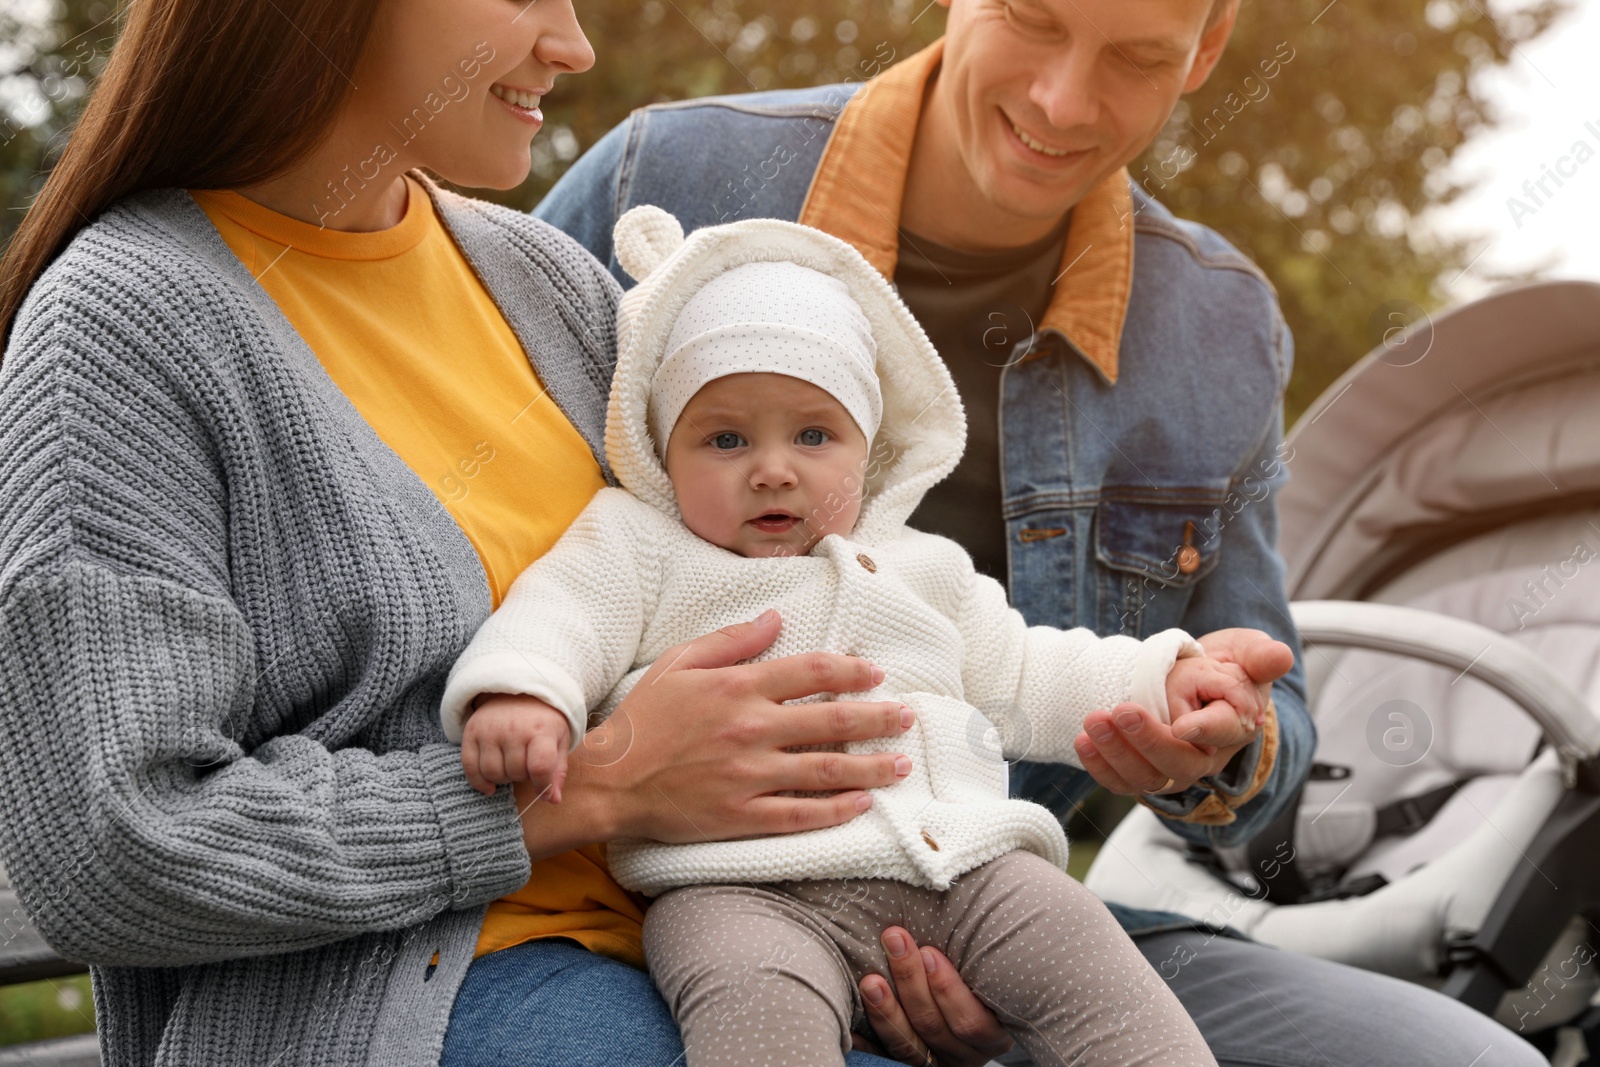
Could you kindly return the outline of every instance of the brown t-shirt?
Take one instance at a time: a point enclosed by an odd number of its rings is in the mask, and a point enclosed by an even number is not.
[[[960,543],[970,554],[978,571],[1006,583],[1006,529],[1002,511],[999,426],[1000,376],[1016,345],[1029,337],[1049,306],[1071,214],[1052,234],[1028,246],[996,252],[974,253],[951,249],[902,230],[894,281],[900,294],[948,366],[966,410],[968,443],[959,467],[929,491],[909,521],[914,528],[946,536]]]

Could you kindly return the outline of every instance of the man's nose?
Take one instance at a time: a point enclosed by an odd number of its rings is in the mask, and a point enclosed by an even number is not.
[[[1047,138],[1053,132],[1094,125],[1098,118],[1099,105],[1098,67],[1100,63],[1125,62],[1116,54],[1101,58],[1092,43],[1077,35],[1058,62],[1047,64],[1037,70],[1028,96],[1051,126],[1053,130],[1030,131]]]

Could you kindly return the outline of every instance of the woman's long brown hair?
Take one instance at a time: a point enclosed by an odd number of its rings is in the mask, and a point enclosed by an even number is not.
[[[128,0],[120,36],[63,153],[0,260],[0,354],[26,292],[75,234],[120,196],[146,188],[232,188],[280,176],[314,150],[327,134],[353,83],[357,61],[373,27],[380,0]]]

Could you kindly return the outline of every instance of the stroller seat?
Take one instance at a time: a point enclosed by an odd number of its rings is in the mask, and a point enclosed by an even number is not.
[[[1377,874],[1392,884],[1461,840],[1491,812],[1529,766],[1541,742],[1540,727],[1503,694],[1456,671],[1379,652],[1356,650],[1319,657],[1320,687],[1316,715],[1320,735],[1318,762],[1349,769],[1349,778],[1307,782],[1301,806],[1310,811],[1296,836],[1302,862],[1317,874],[1338,870],[1347,882]],[[1484,625],[1532,652],[1591,707],[1600,706],[1600,565],[1600,525],[1600,508],[1542,516],[1486,532],[1443,551],[1375,592],[1370,601],[1408,606]],[[1395,805],[1407,798],[1431,798],[1413,811]],[[1377,812],[1392,811],[1379,836]]]

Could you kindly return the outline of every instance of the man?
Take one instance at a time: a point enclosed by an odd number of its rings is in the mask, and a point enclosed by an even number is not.
[[[798,220],[850,241],[896,285],[948,364],[969,414],[968,450],[957,472],[929,493],[911,523],[962,542],[980,569],[1009,584],[1012,602],[1032,623],[1142,636],[1180,625],[1272,687],[1274,712],[1255,735],[1218,745],[1192,744],[1133,704],[1090,716],[1076,746],[1086,771],[1024,763],[1013,770],[1013,790],[1065,813],[1099,784],[1152,806],[1180,836],[1211,847],[1242,844],[1293,801],[1315,748],[1299,667],[1244,626],[1299,647],[1287,613],[1271,492],[1282,483],[1282,400],[1293,348],[1270,286],[1255,266],[1210,230],[1172,218],[1124,169],[1162,129],[1179,97],[1202,86],[1232,30],[1237,0],[938,0],[950,9],[945,39],[891,67],[892,49],[879,47],[863,83],[705,99],[643,108],[598,143],[559,182],[535,213],[575,236],[629,285],[610,247],[614,220],[634,204],[654,203],[677,215],[686,230],[748,216]],[[1532,1064],[1544,1061],[1510,1033],[1455,1003],[1416,987],[1199,929],[1177,916],[1114,908],[1146,956],[1179,995],[1223,1064]],[[869,975],[861,991],[887,1052],[908,1062],[980,1063],[1010,1043],[935,950],[916,948],[894,929],[885,934],[896,989]]]

